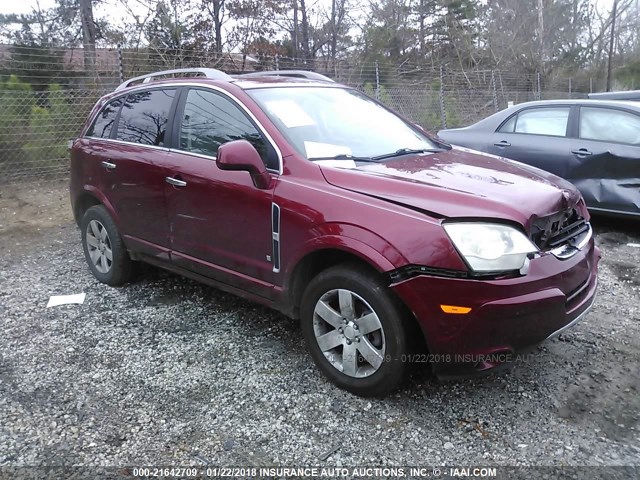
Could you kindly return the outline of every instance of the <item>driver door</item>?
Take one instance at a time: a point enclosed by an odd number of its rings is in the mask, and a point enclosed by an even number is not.
[[[223,171],[216,166],[217,149],[223,143],[244,138],[253,144],[264,159],[275,152],[254,123],[236,103],[222,93],[207,89],[192,88],[182,92],[176,115],[177,131],[167,171],[165,193],[169,218],[172,262],[178,266],[270,299],[274,276],[272,230],[272,205],[273,189],[263,190],[256,188],[248,172],[240,171]]]

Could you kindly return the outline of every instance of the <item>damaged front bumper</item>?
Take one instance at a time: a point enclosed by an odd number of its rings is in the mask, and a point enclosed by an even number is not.
[[[440,377],[463,376],[487,371],[518,358],[517,353],[525,351],[570,327],[584,317],[594,302],[597,286],[597,270],[600,252],[590,235],[588,242],[580,245],[581,249],[564,258],[548,252],[530,262],[529,271],[526,275],[515,278],[490,280],[467,278],[447,278],[434,275],[418,275],[392,285],[393,289],[415,315],[424,334],[429,351],[428,359],[435,373]],[[455,305],[471,309],[467,313],[444,313],[443,305]]]

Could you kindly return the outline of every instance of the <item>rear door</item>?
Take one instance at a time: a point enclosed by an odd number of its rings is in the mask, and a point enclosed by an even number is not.
[[[116,129],[115,125],[125,98],[121,97],[104,104],[83,137],[76,142],[72,156],[72,182],[78,182],[75,188],[102,193],[107,197],[108,209],[114,206],[110,204],[109,191],[114,180],[112,173],[111,156],[111,150],[114,145],[112,135]]]
[[[549,105],[523,108],[506,120],[492,136],[488,152],[525,163],[564,177],[568,170],[567,162],[571,161],[568,136],[572,107],[568,105]]]
[[[229,141],[245,138],[256,147],[274,177],[278,177],[279,159],[274,148],[261,132],[255,121],[238,103],[223,92],[207,89],[192,88],[183,90],[177,113],[174,142],[165,187],[171,236],[172,260],[175,264],[230,285],[252,292],[266,298],[271,297],[274,274],[277,270],[273,251],[272,206],[273,189],[263,190],[256,188],[248,172],[220,170],[216,164],[217,147]]]
[[[112,141],[104,156],[102,165],[105,171],[102,190],[107,195],[119,217],[125,240],[130,247],[147,254],[168,257],[169,242],[167,212],[164,193],[165,183],[165,164],[168,158],[168,149],[165,145],[165,134],[171,129],[170,121],[177,90],[173,88],[154,88],[128,94],[125,98],[117,120],[117,126],[111,134]]]
[[[589,106],[581,105],[579,111],[578,138],[571,140],[570,154],[574,156],[575,166],[566,177],[580,189],[589,207],[606,211],[640,214],[640,113],[629,109],[603,106]]]

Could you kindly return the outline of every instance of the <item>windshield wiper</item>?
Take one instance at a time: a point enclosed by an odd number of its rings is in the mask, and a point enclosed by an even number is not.
[[[427,153],[437,153],[445,150],[440,148],[424,149],[419,149],[401,148],[392,153],[380,155],[378,156],[372,157],[374,161],[406,155],[412,154]]]
[[[377,163],[377,160],[370,157],[365,157],[355,156],[348,154],[340,154],[333,156],[317,157],[313,157],[309,158],[310,161],[323,160],[350,160],[355,161],[366,162]]]

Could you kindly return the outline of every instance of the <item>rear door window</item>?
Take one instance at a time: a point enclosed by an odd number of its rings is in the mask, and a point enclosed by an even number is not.
[[[594,140],[635,145],[640,145],[640,116],[622,110],[590,107],[580,107],[580,129],[579,134],[582,139]]]
[[[145,145],[164,146],[165,142],[165,137],[169,115],[176,90],[172,89],[156,89],[147,91],[133,93],[128,95],[122,107],[117,132],[117,139],[124,141]]]
[[[87,132],[87,136],[101,138],[110,138],[113,125],[116,119],[122,105],[124,99],[120,98],[110,102],[105,106],[104,106],[97,116],[93,123]]]

